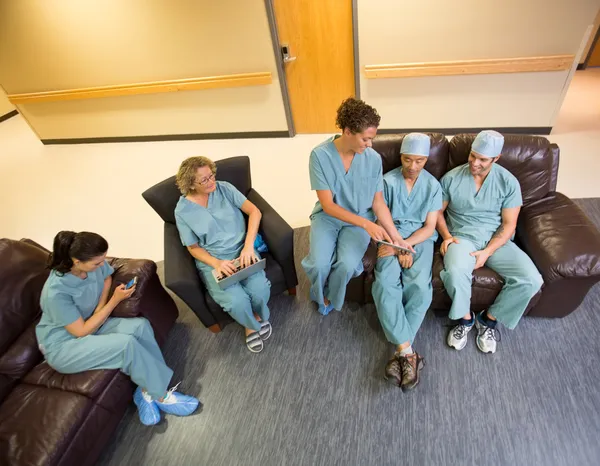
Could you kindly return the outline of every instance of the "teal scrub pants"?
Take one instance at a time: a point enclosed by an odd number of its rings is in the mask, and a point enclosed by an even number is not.
[[[152,398],[159,399],[166,394],[173,372],[165,363],[162,353],[156,342],[151,325],[145,318],[109,318],[94,334],[58,343],[47,349],[45,356],[49,365],[60,373],[71,374],[94,369],[119,369],[130,377],[135,384],[147,390]]]
[[[527,307],[531,299],[540,289],[543,283],[543,279],[531,259],[510,240],[492,255],[488,259],[485,265],[499,274],[504,280],[505,284],[492,306],[488,309],[488,313],[509,329],[515,328]],[[486,244],[459,237],[460,244],[454,243],[450,245],[444,259],[444,269],[441,273],[441,278],[452,301],[449,317],[456,321],[466,315],[470,310],[473,269],[477,259],[469,254],[484,248]]]
[[[234,320],[244,327],[255,331],[259,331],[261,327],[261,323],[254,317],[254,312],[264,321],[269,320],[270,314],[268,303],[270,296],[270,289],[271,285],[264,271],[258,272],[222,290],[212,276],[212,267],[205,266],[201,268],[201,275],[209,293],[216,303],[220,305]]]
[[[362,228],[347,224],[322,212],[311,215],[310,244],[310,250],[308,256],[303,259],[302,265],[310,281],[310,298],[318,304],[323,304],[326,296],[336,310],[341,310],[345,299],[346,287],[350,279],[361,274],[363,270],[362,260],[370,241],[370,235]]]
[[[431,282],[433,253],[433,241],[428,240],[415,246],[415,254],[413,258],[413,264],[410,268],[402,269],[396,256],[391,256],[378,259],[375,269],[375,280],[372,291],[377,313],[387,339],[393,344],[398,345],[408,342],[413,343],[417,332],[432,301],[432,286]]]

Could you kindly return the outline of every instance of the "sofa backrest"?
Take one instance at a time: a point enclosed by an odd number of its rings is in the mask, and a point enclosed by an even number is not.
[[[406,134],[384,134],[376,137],[373,142],[373,148],[382,156],[383,172],[384,174],[393,169],[401,166],[400,151],[402,142]],[[439,180],[447,170],[449,153],[449,144],[447,139],[442,133],[425,133],[430,136],[431,144],[430,154],[426,163],[425,169]]]
[[[26,242],[6,239],[0,239],[0,403],[17,382],[30,371],[43,357],[39,351],[35,334],[35,326],[41,314],[39,302],[42,288],[50,272],[46,267],[49,252]]]
[[[556,175],[558,168],[558,146],[551,144],[545,137],[522,135],[512,135],[506,134],[502,155],[497,163],[510,171],[520,182],[524,205],[545,197],[552,191],[556,190]],[[450,150],[448,171],[460,165],[467,163],[473,140],[477,134],[458,134],[451,139],[449,146]]]
[[[142,195],[143,197],[165,222],[175,223],[174,211],[181,194],[175,183],[175,175],[170,177],[146,190]],[[251,182],[250,161],[248,156],[239,156],[216,161],[217,171],[217,180],[226,181],[234,185],[242,194],[247,195],[252,187]]]

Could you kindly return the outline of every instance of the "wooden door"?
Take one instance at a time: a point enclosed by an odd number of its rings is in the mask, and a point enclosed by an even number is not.
[[[352,17],[352,0],[273,0],[275,14],[280,44],[288,44],[291,56],[296,58],[284,64],[285,73],[294,125],[297,133],[330,133],[336,131],[335,121],[336,111],[342,101],[347,98],[355,95],[353,34]]]
[[[593,50],[592,50],[588,63],[587,67],[599,67],[600,65],[600,40],[597,40]]]

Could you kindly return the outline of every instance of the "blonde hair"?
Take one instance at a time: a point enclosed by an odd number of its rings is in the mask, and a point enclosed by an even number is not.
[[[179,189],[184,196],[190,193],[190,191],[194,191],[194,185],[196,181],[196,174],[198,169],[203,167],[208,166],[213,174],[216,174],[216,165],[213,161],[206,157],[200,156],[195,156],[187,159],[182,162],[176,176],[176,183]]]

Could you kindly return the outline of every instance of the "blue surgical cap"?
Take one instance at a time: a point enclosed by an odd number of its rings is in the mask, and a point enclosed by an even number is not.
[[[504,143],[504,137],[498,132],[491,130],[484,130],[478,134],[472,144],[471,150],[482,156],[492,158],[498,157],[502,151]]]
[[[405,136],[402,142],[400,154],[422,156],[428,157],[429,155],[431,142],[429,136],[425,134],[421,133],[410,133]]]

